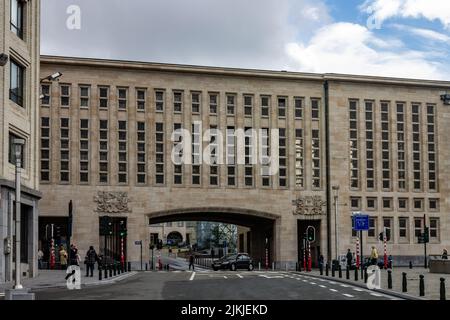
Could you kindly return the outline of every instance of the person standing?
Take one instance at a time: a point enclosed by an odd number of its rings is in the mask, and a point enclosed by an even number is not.
[[[371,265],[377,265],[378,259],[378,254],[377,250],[375,246],[372,246],[371,255],[370,254],[371,261]]]
[[[442,259],[447,260],[448,258],[448,254],[447,249],[443,249],[442,258]]]
[[[38,251],[38,267],[39,269],[43,269],[43,260],[44,254],[42,250],[40,248]]]
[[[86,277],[88,277],[90,272],[90,277],[93,277],[94,266],[95,264],[98,260],[98,256],[93,246],[90,246],[90,247],[87,253],[86,254],[86,260],[85,258],[86,264]]]
[[[350,249],[349,248],[346,255],[347,265],[347,266],[350,271],[352,265],[353,259],[353,254],[352,254]]]
[[[194,271],[194,254],[191,253],[190,257],[189,258],[189,270],[191,270],[191,265],[192,267],[192,271]]]
[[[79,265],[79,258],[78,251],[77,247],[73,244],[72,244],[70,248],[70,265]]]
[[[59,253],[60,261],[60,266],[62,270],[66,270],[67,268],[67,252],[62,244],[60,247]]]

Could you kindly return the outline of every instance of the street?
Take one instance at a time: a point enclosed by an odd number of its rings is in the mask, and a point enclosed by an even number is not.
[[[51,289],[36,291],[36,299],[41,300],[166,300],[398,300],[396,298],[357,287],[328,280],[315,278],[305,275],[287,272],[253,271],[237,271],[239,272],[202,270],[197,272],[179,271],[141,272],[134,276],[115,284],[85,288],[79,290]]]

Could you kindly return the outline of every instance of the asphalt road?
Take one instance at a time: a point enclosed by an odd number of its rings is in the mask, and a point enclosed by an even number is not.
[[[41,300],[113,300],[117,299],[124,300],[255,300],[397,300],[396,298],[345,284],[287,272],[277,272],[241,271],[235,272],[202,270],[194,273],[186,271],[158,272],[143,272],[115,284],[84,288],[80,290],[54,289],[48,289],[44,291],[36,291],[36,299]]]

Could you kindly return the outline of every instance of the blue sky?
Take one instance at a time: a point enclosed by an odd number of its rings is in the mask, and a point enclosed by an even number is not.
[[[311,72],[361,74],[400,77],[450,80],[449,70],[450,36],[450,0],[228,0],[42,0],[42,34],[41,53],[46,54],[162,62]],[[68,8],[75,5],[79,13],[67,12]],[[73,28],[75,22],[79,22],[79,27]]]

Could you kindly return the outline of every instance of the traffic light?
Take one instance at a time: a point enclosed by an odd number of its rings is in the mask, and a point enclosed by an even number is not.
[[[104,235],[102,236],[108,235],[112,235],[113,233],[113,228],[112,221],[111,217],[107,216],[102,216],[104,217],[100,217],[100,221],[99,225],[100,229],[100,235]]]
[[[127,235],[126,222],[125,220],[120,220],[119,227],[120,238],[121,237],[125,237]]]
[[[429,241],[429,228],[427,227],[425,227],[424,234],[424,239],[425,243],[428,243]]]
[[[391,234],[390,233],[390,229],[385,229],[386,231],[386,241],[390,241]],[[383,232],[379,234],[379,239],[380,241],[384,241],[384,232]]]
[[[160,250],[162,249],[163,245],[163,243],[161,239],[158,239],[157,245],[157,249]]]
[[[382,231],[379,235],[379,239],[380,241],[384,241],[384,234]]]
[[[306,234],[307,232],[307,241],[312,242],[316,241],[315,240],[315,228],[312,226],[308,226],[307,230]]]

